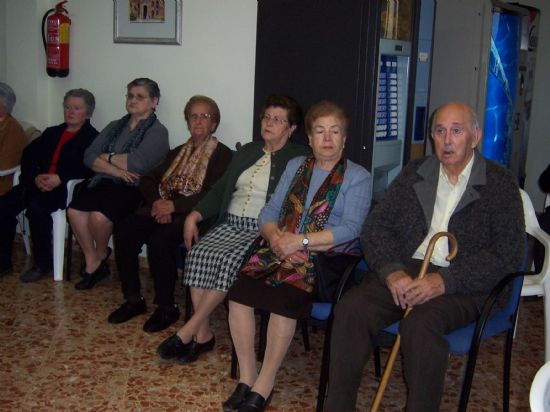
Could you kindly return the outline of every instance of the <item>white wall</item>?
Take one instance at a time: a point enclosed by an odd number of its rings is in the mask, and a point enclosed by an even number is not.
[[[6,61],[5,57],[6,53],[6,27],[3,17],[5,16],[6,12],[5,13],[6,8],[5,1],[0,1],[0,60],[0,79],[6,79]]]
[[[39,26],[43,14],[57,2],[49,0],[2,0],[0,10],[0,25],[5,27],[6,36],[5,60],[1,46],[2,34],[0,29],[0,61],[6,61],[5,73],[0,63],[0,80],[10,83],[17,95],[17,104],[14,111],[15,117],[32,123],[41,128],[62,122],[61,102],[64,93],[71,88],[84,87],[95,93],[97,104],[92,123],[100,130],[109,122],[125,114],[124,103],[125,85],[135,77],[150,77],[158,82],[161,90],[161,100],[157,115],[170,131],[171,146],[176,146],[189,136],[182,113],[186,101],[194,94],[204,94],[216,99],[221,111],[221,123],[216,135],[231,148],[238,141],[244,142],[252,140],[254,70],[257,2],[253,0],[182,0],[182,45],[113,44],[113,0],[71,0],[66,6],[72,21],[71,34],[71,68],[69,76],[63,79],[48,77],[45,71],[45,59]]]

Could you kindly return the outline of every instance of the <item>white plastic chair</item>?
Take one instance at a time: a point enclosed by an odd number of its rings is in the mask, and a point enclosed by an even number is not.
[[[58,281],[63,280],[64,259],[65,249],[65,239],[67,231],[67,226],[66,209],[59,209],[51,213],[53,223],[52,227],[53,249],[53,264],[54,280]],[[83,181],[83,179],[75,179],[67,181],[67,196],[66,207],[71,202],[75,186],[79,183]],[[29,241],[28,233],[27,235],[26,231],[23,235],[26,249]],[[19,179],[20,171],[17,171],[14,176],[14,184],[18,183]],[[29,253],[30,248],[26,250]]]
[[[31,252],[29,239],[26,227],[26,223],[25,221],[24,214],[22,211],[17,217],[18,227],[19,231],[23,237],[24,244],[27,255],[30,255]],[[7,176],[13,174],[13,186],[15,186],[19,183],[20,165],[19,165],[9,169],[0,170],[0,176]]]
[[[521,296],[542,296],[544,300],[545,326],[545,360],[550,362],[550,299],[545,298],[550,295],[550,235],[540,228],[532,203],[527,193],[520,189],[524,207],[524,211],[526,231],[543,245],[545,251],[543,267],[540,273],[536,275],[525,276],[521,294]]]
[[[539,369],[534,378],[531,386],[529,399],[532,412],[546,412],[550,411],[550,362],[547,362]]]

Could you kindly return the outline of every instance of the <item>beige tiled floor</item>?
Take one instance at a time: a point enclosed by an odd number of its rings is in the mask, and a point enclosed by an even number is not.
[[[92,290],[80,292],[74,289],[77,275],[71,281],[57,282],[47,278],[33,284],[21,284],[16,277],[28,263],[19,246],[15,262],[15,273],[0,280],[0,411],[72,411],[79,410],[102,411],[217,411],[236,383],[229,376],[230,344],[223,306],[215,312],[216,349],[192,365],[184,366],[161,361],[155,354],[156,346],[177,328],[155,334],[146,334],[141,329],[147,314],[125,324],[115,326],[106,323],[106,317],[122,300],[116,278],[102,283]],[[278,382],[269,411],[314,411],[323,332],[311,333],[312,350],[305,353],[298,332],[278,376]],[[511,411],[528,410],[529,387],[535,372],[543,362],[543,316],[541,299],[522,302],[517,336],[514,343],[511,400]],[[502,338],[482,344],[469,411],[493,411],[501,408]],[[446,379],[446,390],[441,410],[448,411],[455,410],[462,380],[463,360],[452,356]],[[398,361],[381,406],[381,411],[399,411],[404,408],[405,386]],[[373,376],[373,365],[368,363],[360,393],[358,410],[365,411],[370,406],[377,383]],[[148,302],[152,301],[152,285],[147,272],[143,270],[142,277]],[[76,271],[80,264],[76,258],[73,267]],[[183,302],[182,293],[178,291],[178,301]]]

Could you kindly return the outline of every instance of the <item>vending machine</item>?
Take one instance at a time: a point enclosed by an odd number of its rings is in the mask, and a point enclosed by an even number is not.
[[[295,97],[305,110],[312,104],[322,99],[332,100],[344,107],[350,118],[345,149],[346,157],[370,170],[373,176],[375,199],[383,192],[409,159],[414,144],[424,147],[423,137],[426,124],[430,58],[434,0],[377,0],[373,1],[355,0],[265,0],[258,3],[254,100],[255,113],[259,111],[267,95],[276,92],[283,92]],[[298,130],[292,140],[308,142],[303,131]],[[254,126],[254,139],[259,139],[260,120],[256,120]],[[413,130],[417,130],[421,141],[412,142]],[[415,87],[417,83],[422,85],[422,92],[418,93]],[[425,8],[430,11],[423,17]]]
[[[460,2],[452,0],[440,0],[437,4],[435,21],[431,95],[431,110],[450,100],[462,100],[472,105],[478,115],[483,131],[481,150],[485,156],[502,164],[513,171],[522,186],[525,179],[525,162],[527,151],[530,114],[533,91],[539,19],[539,10],[530,7],[488,0],[467,0]],[[472,26],[466,31],[464,22]]]

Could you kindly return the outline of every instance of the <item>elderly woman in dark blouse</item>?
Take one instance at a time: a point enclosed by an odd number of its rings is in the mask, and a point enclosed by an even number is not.
[[[159,356],[165,359],[174,359],[181,363],[195,362],[200,354],[214,349],[215,339],[208,320],[217,305],[223,301],[247,250],[257,235],[257,219],[259,211],[272,194],[287,163],[290,159],[308,152],[307,147],[295,145],[289,141],[300,120],[300,112],[296,101],[288,96],[274,95],[267,98],[261,113],[261,133],[263,140],[246,144],[237,152],[223,177],[186,218],[184,229],[185,246],[189,251],[185,262],[184,284],[190,287],[195,311],[190,320],[175,334],[165,340],[157,349]],[[191,249],[192,244],[198,240],[198,222],[218,216],[219,224],[209,232]]]
[[[110,314],[108,321],[115,324],[125,322],[146,311],[146,305],[141,293],[138,257],[143,245],[147,244],[149,267],[154,282],[156,310],[143,326],[145,332],[154,332],[163,330],[179,319],[180,312],[173,298],[177,275],[176,258],[178,247],[183,241],[183,225],[185,218],[192,209],[206,194],[224,173],[232,157],[231,150],[223,144],[213,135],[220,123],[220,111],[215,101],[208,97],[198,95],[192,97],[185,106],[184,114],[191,136],[186,143],[171,150],[163,163],[141,179],[139,187],[145,202],[136,212],[115,226],[114,237],[116,262],[125,300],[121,306]]]
[[[76,289],[89,289],[110,274],[106,261],[110,253],[108,241],[113,229],[113,225],[132,213],[139,206],[141,196],[137,186],[141,176],[160,164],[164,159],[169,150],[168,131],[157,118],[155,111],[160,99],[160,91],[156,82],[147,78],[137,78],[127,85],[126,105],[127,115],[120,119],[112,122],[102,131],[86,151],[83,162],[97,173],[71,203],[68,210],[69,221],[85,257],[85,267],[82,281],[76,284]]]
[[[20,280],[25,283],[37,281],[46,276],[50,276],[53,269],[52,222],[51,213],[66,206],[67,198],[67,189],[66,184],[69,180],[87,178],[93,174],[83,163],[83,154],[99,132],[91,125],[90,120],[95,108],[95,97],[90,91],[83,89],[71,89],[65,95],[63,101],[64,122],[56,126],[49,127],[25,148],[21,161],[21,174],[19,184],[0,198],[0,274],[12,268],[11,256],[16,227],[16,217],[24,208],[30,225],[34,265],[20,275]]]

